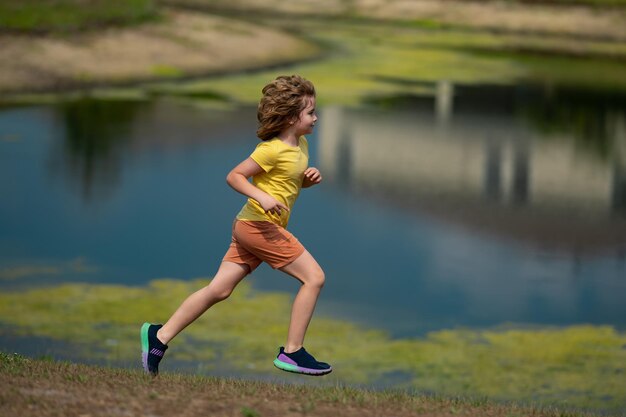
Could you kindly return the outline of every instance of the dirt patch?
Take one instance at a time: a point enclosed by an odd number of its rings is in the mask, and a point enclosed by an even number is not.
[[[97,31],[67,35],[51,35],[43,37],[5,34],[0,36],[0,92],[48,91],[93,85],[129,83],[134,81],[156,78],[174,78],[263,67],[311,57],[319,52],[316,46],[281,31],[228,18],[195,13],[165,10],[161,21],[128,28],[110,28]]]
[[[207,7],[212,9],[235,10],[246,13],[261,12],[270,14],[281,13],[316,16],[331,16],[410,21],[457,26],[481,30],[492,30],[500,32],[527,33],[539,33],[553,35],[595,39],[626,40],[626,7],[613,7],[605,8],[580,5],[569,5],[544,3],[532,4],[509,1],[425,0],[304,0],[296,2],[285,2],[276,0],[176,0],[166,0],[169,4]]]
[[[321,49],[285,30],[259,25],[252,18],[267,17],[279,22],[288,23],[285,19],[307,16],[325,23],[327,17],[354,18],[395,23],[414,24],[435,28],[451,26],[479,31],[490,31],[517,37],[513,50],[581,57],[599,57],[622,59],[626,35],[626,7],[602,8],[598,7],[546,4],[528,4],[504,1],[479,2],[459,0],[304,0],[297,2],[281,2],[274,0],[165,0],[161,2],[177,9],[160,9],[161,21],[123,28],[104,28],[71,34],[52,34],[43,36],[0,34],[0,93],[9,94],[14,93],[60,91],[93,86],[130,84],[153,79],[176,79],[227,73],[279,65],[319,56]],[[181,7],[204,12],[183,11],[175,7]]]
[[[532,5],[509,2],[481,2],[425,0],[414,1],[402,0],[359,0],[359,12],[367,16],[374,16],[380,18],[410,20],[421,19],[437,21],[444,24],[457,25],[472,28],[510,32],[539,33],[586,38],[610,39],[622,41],[626,40],[626,12],[622,9],[603,10],[582,6]]]

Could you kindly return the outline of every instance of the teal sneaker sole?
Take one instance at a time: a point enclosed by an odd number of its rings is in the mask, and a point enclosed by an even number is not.
[[[328,374],[332,372],[332,368],[322,369],[312,369],[301,367],[281,361],[277,357],[273,363],[275,367],[281,370],[288,372],[306,375],[316,376],[320,376]]]

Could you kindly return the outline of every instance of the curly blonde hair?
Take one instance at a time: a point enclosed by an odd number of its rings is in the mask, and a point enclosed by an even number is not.
[[[315,97],[315,88],[311,82],[298,75],[292,75],[290,76],[279,76],[262,89],[263,96],[258,104],[257,117],[259,125],[257,132],[257,136],[264,141],[274,138],[288,127],[290,123],[298,119],[300,112],[307,106],[307,97]]]

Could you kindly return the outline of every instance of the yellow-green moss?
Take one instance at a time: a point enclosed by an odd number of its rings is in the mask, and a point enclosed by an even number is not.
[[[449,395],[461,395],[618,411],[626,410],[626,335],[608,326],[575,326],[562,328],[481,330],[455,329],[434,332],[424,338],[392,339],[383,331],[361,327],[349,322],[323,317],[323,310],[313,320],[307,339],[307,348],[335,366],[334,377],[345,383],[373,384],[380,380],[397,381],[397,386]],[[0,294],[0,320],[21,335],[44,337],[68,342],[75,346],[77,356],[91,359],[98,358],[113,361],[128,361],[137,357],[139,347],[138,332],[142,321],[162,322],[174,311],[185,297],[208,282],[204,280],[187,281],[165,279],[153,281],[148,286],[69,284]],[[271,359],[285,339],[292,294],[256,292],[243,282],[229,300],[214,307],[172,342],[168,357],[172,361],[188,361],[207,371],[218,365],[246,372],[273,372]]]
[[[318,93],[318,101],[322,104],[358,105],[365,97],[401,94],[433,94],[433,88],[427,85],[442,80],[466,84],[486,83],[493,84],[510,84],[520,82],[532,82],[593,88],[626,90],[623,61],[612,58],[626,56],[626,46],[620,43],[589,40],[585,41],[517,35],[497,35],[492,33],[455,30],[427,30],[411,27],[396,27],[380,24],[351,24],[343,22],[332,26],[317,24],[305,20],[299,23],[298,29],[327,48],[329,54],[322,60],[297,64],[281,70],[274,69],[253,74],[244,74],[218,77],[179,84],[173,87],[179,94],[198,94],[205,91],[222,94],[236,102],[255,103],[260,96],[260,89],[279,73],[299,73],[315,82]],[[406,81],[401,84],[389,82],[390,78]],[[167,85],[163,92],[172,91],[172,84]],[[156,85],[155,91],[162,90]]]
[[[162,64],[160,65],[156,65],[151,68],[151,71],[153,75],[161,77],[179,77],[185,74],[181,69],[174,66]]]

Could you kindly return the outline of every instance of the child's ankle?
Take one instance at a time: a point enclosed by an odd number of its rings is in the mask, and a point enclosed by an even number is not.
[[[167,340],[168,343],[170,341],[166,339],[162,333],[162,328],[163,330],[162,326],[157,332],[156,335],[157,339],[164,345],[168,345],[167,344],[164,340]]]
[[[295,352],[302,348],[302,345],[286,345],[284,348],[284,352],[290,354]]]

